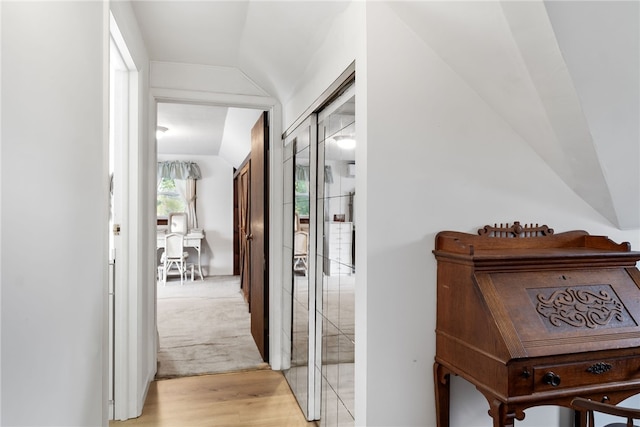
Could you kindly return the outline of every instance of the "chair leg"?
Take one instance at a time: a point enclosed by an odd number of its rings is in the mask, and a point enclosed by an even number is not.
[[[181,260],[179,267],[180,272],[181,286],[184,284],[184,275],[185,273],[184,264]]]
[[[165,264],[163,267],[163,286],[166,286],[167,277],[167,273],[168,267],[166,263]]]

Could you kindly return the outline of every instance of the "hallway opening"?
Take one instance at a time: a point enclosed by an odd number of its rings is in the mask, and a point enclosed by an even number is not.
[[[251,156],[251,130],[257,118],[263,114],[262,110],[256,109],[197,103],[167,102],[157,102],[157,130],[158,189],[156,213],[158,281],[156,295],[156,311],[158,330],[158,378],[208,374],[262,368],[266,365],[260,356],[250,333],[250,307],[240,288],[240,277],[236,271],[237,258],[236,249],[240,235],[235,228],[239,212],[235,209],[234,174],[237,168]],[[189,276],[182,281],[175,275],[165,283],[161,273],[162,268],[163,240],[169,231],[168,218],[177,211],[186,213],[188,221],[184,242],[187,266],[195,270],[195,282]]]

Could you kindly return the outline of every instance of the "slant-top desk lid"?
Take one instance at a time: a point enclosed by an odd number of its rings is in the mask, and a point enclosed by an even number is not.
[[[484,226],[476,235],[452,231],[443,231],[437,234],[434,253],[438,261],[438,308],[437,333],[440,341],[449,339],[502,360],[565,354],[588,351],[640,346],[640,274],[636,267],[640,252],[631,252],[629,243],[618,244],[603,236],[594,236],[579,230],[556,234],[548,226],[525,225],[515,222],[512,226],[504,225]]]

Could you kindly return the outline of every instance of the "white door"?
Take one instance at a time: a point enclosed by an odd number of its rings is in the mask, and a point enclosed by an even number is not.
[[[128,154],[130,129],[130,85],[131,69],[124,57],[129,57],[113,19],[112,20],[110,43],[110,60],[109,161],[110,187],[109,242],[109,400],[109,419],[125,419],[129,392],[127,381],[121,381],[126,369],[122,354],[122,345],[125,336],[127,304],[125,302],[129,268],[127,236],[130,228],[128,218],[129,158]]]

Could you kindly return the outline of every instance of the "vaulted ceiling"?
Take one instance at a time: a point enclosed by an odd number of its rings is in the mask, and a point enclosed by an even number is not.
[[[268,93],[280,100],[288,100],[293,92],[299,79],[313,55],[331,28],[330,23],[349,6],[349,1],[206,1],[161,1],[133,1],[133,7],[152,60],[207,65],[235,67],[241,70]]]
[[[390,8],[428,47],[432,49],[522,137],[563,181],[595,209],[621,229],[640,228],[640,166],[639,97],[640,7],[637,1],[533,1],[464,2],[460,1],[389,1]],[[300,85],[299,78],[310,65],[315,51],[327,36],[333,22],[350,4],[346,1],[132,1],[151,60],[235,67],[281,102],[286,102]]]
[[[303,1],[216,1],[132,1],[133,8],[151,59],[157,61],[231,67],[239,69],[267,93],[280,100],[287,100],[292,94],[299,79],[315,51],[314,47],[321,44],[330,28],[329,23],[348,6],[348,2]],[[158,143],[159,152],[169,154],[196,154],[219,155],[237,167],[248,152],[250,130],[260,112],[225,107],[172,104],[161,104],[158,113],[158,125],[171,129]]]

